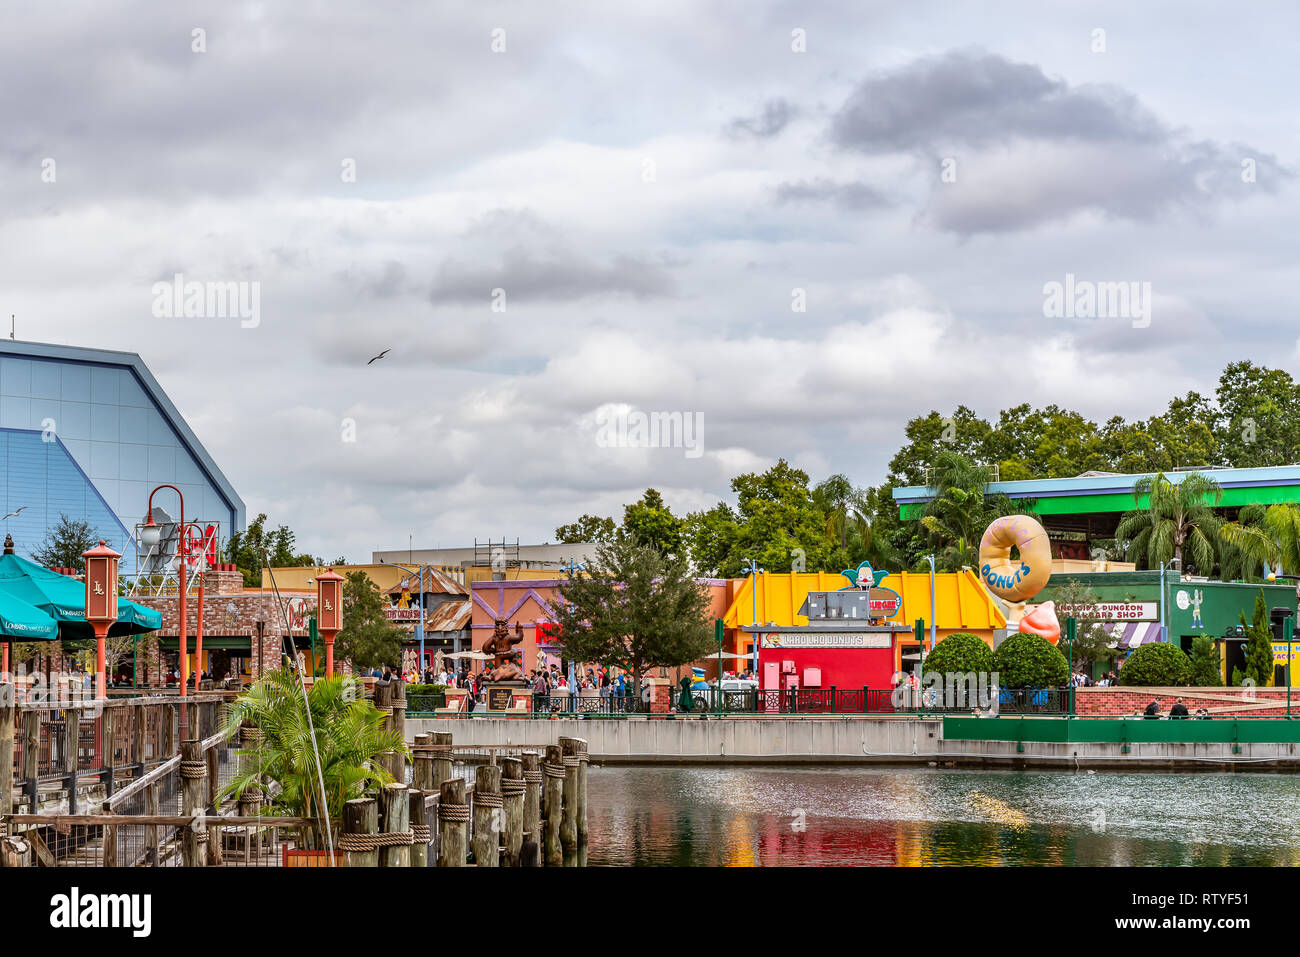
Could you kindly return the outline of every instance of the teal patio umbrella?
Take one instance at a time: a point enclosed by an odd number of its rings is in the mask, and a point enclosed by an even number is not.
[[[51,641],[58,638],[58,624],[46,613],[9,594],[0,593],[0,637],[7,641],[29,642],[34,641]]]
[[[41,613],[55,624],[57,633],[50,636],[73,640],[94,638],[94,630],[85,617],[85,585],[77,579],[49,570],[6,549],[0,556],[0,603],[13,600]],[[117,621],[110,626],[109,636],[131,635],[158,630],[162,624],[162,613],[119,597]],[[14,640],[41,640],[37,638],[19,638]]]

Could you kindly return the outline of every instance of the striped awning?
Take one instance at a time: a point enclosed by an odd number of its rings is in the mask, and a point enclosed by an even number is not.
[[[1161,641],[1161,625],[1157,622],[1118,622],[1105,625],[1114,642],[1111,646],[1121,650],[1129,650],[1143,644]]]

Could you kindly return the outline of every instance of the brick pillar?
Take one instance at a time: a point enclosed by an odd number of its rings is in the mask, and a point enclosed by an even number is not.
[[[668,714],[671,710],[671,703],[672,691],[668,678],[650,678],[651,690],[650,713],[655,714]]]

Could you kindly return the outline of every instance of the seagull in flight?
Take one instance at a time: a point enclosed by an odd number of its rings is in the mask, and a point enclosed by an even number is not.
[[[28,507],[24,506],[19,508],[14,512],[10,513],[3,516],[3,520],[7,520],[8,518],[16,516]]]
[[[368,360],[367,365],[368,365],[379,359],[384,358],[391,349],[386,349],[382,351],[382,352]]]

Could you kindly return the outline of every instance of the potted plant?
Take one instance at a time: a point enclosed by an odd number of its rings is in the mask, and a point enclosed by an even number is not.
[[[376,795],[381,787],[395,780],[383,766],[382,757],[394,751],[408,752],[401,734],[385,727],[386,715],[356,693],[356,683],[350,678],[318,679],[304,692],[297,676],[289,669],[282,669],[268,674],[234,700],[228,726],[233,735],[241,726],[256,726],[263,733],[254,747],[240,750],[240,769],[220,797],[238,799],[248,788],[262,788],[267,800],[262,813],[272,816],[308,818],[320,822],[327,813],[335,840],[340,831],[344,803],[353,798]],[[293,849],[285,848],[285,866],[328,864],[324,827],[317,825],[298,828]]]

